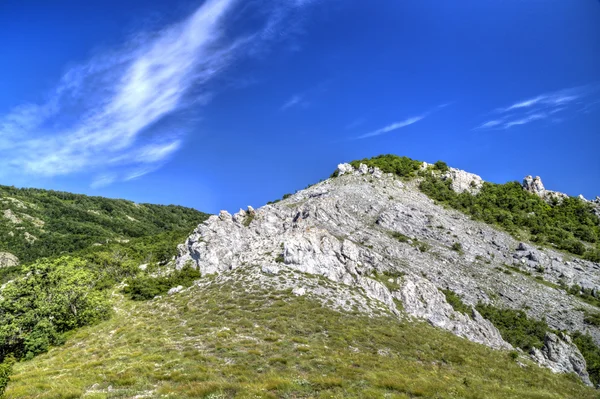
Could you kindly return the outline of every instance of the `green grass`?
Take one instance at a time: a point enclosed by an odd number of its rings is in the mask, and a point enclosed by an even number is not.
[[[71,333],[65,345],[29,361],[16,363],[6,398],[130,398],[135,396],[149,398],[469,398],[599,398],[597,392],[584,386],[572,376],[556,375],[529,362],[522,369],[507,351],[495,351],[420,322],[400,321],[390,316],[371,318],[357,314],[342,313],[331,310],[308,298],[291,296],[288,291],[262,291],[258,283],[237,281],[222,285],[216,282],[175,296],[147,302],[133,302],[115,294],[115,316],[109,321]]]

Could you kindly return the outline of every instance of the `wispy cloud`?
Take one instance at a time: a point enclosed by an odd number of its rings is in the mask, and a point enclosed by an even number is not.
[[[411,117],[401,121],[392,123],[382,128],[363,134],[359,136],[355,137],[355,139],[362,139],[374,137],[394,131],[414,124],[424,119],[428,116],[437,111],[452,104],[450,103],[446,103],[438,106],[420,115]]]
[[[290,108],[303,104],[303,99],[302,95],[298,94],[297,95],[293,95],[288,101],[284,103],[280,109],[282,111],[284,111]]]
[[[361,139],[378,136],[387,133],[409,126],[420,121],[426,117],[422,114],[421,116],[417,116],[406,119],[402,121],[393,123],[382,128],[362,135],[358,136],[357,139]]]
[[[51,176],[81,173],[96,175],[91,185],[96,187],[139,177],[162,166],[181,148],[188,127],[177,118],[191,106],[208,102],[214,93],[211,83],[225,71],[239,57],[256,53],[285,28],[285,19],[310,1],[284,2],[271,1],[261,2],[259,13],[264,23],[251,31],[233,34],[231,29],[232,21],[252,8],[238,0],[207,0],[189,17],[158,32],[138,34],[120,49],[105,53],[67,71],[44,103],[20,105],[0,116],[0,171],[7,173],[32,174],[39,176]]]
[[[554,92],[542,94],[528,99],[516,102],[506,107],[496,109],[492,113],[497,115],[496,117],[479,125],[476,129],[508,129],[512,127],[528,124],[535,121],[546,120],[556,123],[562,121],[564,118],[557,118],[552,116],[558,113],[572,111],[579,112],[572,107],[576,104],[586,100],[597,92],[598,86],[591,85],[573,88],[565,89]]]

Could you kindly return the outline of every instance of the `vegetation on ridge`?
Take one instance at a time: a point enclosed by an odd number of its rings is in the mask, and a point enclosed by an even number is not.
[[[370,167],[377,167],[386,173],[392,173],[403,178],[423,177],[418,188],[432,199],[468,214],[477,220],[502,227],[513,235],[524,232],[530,235],[532,241],[544,245],[549,245],[596,262],[600,262],[600,221],[592,211],[591,205],[577,198],[571,197],[550,204],[536,195],[526,191],[519,182],[510,182],[503,184],[497,184],[486,182],[477,195],[466,191],[457,194],[451,187],[451,179],[440,179],[440,174],[448,170],[446,163],[439,161],[430,167],[435,173],[421,170],[422,162],[393,155],[382,155],[367,159],[352,161],[351,165],[356,168],[362,163]]]

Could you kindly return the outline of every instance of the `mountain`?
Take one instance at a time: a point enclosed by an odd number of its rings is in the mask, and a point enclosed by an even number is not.
[[[17,265],[21,263],[28,263],[40,258],[75,252],[96,245],[104,245],[110,242],[125,241],[135,238],[151,236],[163,232],[190,228],[205,219],[207,215],[196,210],[179,206],[166,206],[147,204],[137,204],[131,201],[93,197],[62,192],[34,189],[21,189],[0,185],[0,267]]]
[[[97,288],[88,274],[76,281],[91,281],[84,289],[98,294],[94,301],[82,296],[80,308],[89,310],[89,319],[68,311],[74,302],[68,297],[55,313],[64,315],[60,326],[34,297],[36,324],[29,328],[47,338],[41,326],[51,325],[63,338],[41,349],[29,334],[22,337],[21,361],[15,364],[6,396],[10,398],[132,398],[335,397],[446,398],[599,398],[594,388],[600,381],[600,284],[598,203],[545,190],[539,178],[499,185],[484,182],[479,176],[452,168],[441,162],[432,165],[397,156],[383,156],[340,165],[331,178],[258,209],[249,208],[232,215],[225,211],[202,222],[178,249],[178,258],[166,265],[156,258],[149,264],[122,263],[124,251],[137,261],[151,244],[116,243],[118,250],[85,253],[81,261],[68,258],[36,263],[27,275],[3,288],[0,310],[22,299],[27,287],[43,285],[42,293],[85,290],[59,279],[66,274],[94,272],[101,277],[107,268],[92,267],[107,261],[116,271],[112,279]],[[33,277],[61,269],[53,286]],[[59,329],[65,323],[74,328]]]

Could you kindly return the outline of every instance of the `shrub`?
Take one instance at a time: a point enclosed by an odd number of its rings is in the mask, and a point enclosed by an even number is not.
[[[440,160],[436,162],[435,162],[433,166],[434,170],[437,170],[441,172],[447,172],[449,169],[448,165],[444,162]]]
[[[370,167],[376,167],[380,169],[385,173],[392,173],[400,177],[406,178],[415,176],[417,171],[419,170],[422,164],[420,161],[413,160],[407,157],[400,157],[395,155],[391,155],[382,155],[367,159],[352,161],[351,164],[354,168],[358,168],[361,163],[365,164]]]
[[[200,278],[201,274],[199,270],[195,269],[189,265],[185,265],[181,270],[177,270],[167,276],[155,277],[144,275],[128,280],[128,284],[124,291],[132,300],[148,300],[160,295],[167,293],[172,288],[181,285],[181,286],[188,287],[192,285],[194,281]]]
[[[61,344],[63,340],[62,333],[107,318],[110,313],[110,308],[106,294],[95,289],[98,275],[86,269],[86,262],[78,258],[63,257],[52,261],[39,261],[25,269],[26,275],[5,286],[0,299],[0,354],[2,359],[12,353],[18,358],[31,358],[37,354],[47,351],[51,345]]]
[[[391,235],[394,238],[400,242],[407,243],[410,239],[409,237],[401,233],[397,232],[392,232]]]
[[[4,397],[5,390],[10,380],[10,376],[12,373],[13,366],[16,361],[12,355],[8,355],[0,365],[0,398]]]
[[[465,304],[457,294],[450,290],[441,290],[444,294],[448,303],[452,306],[454,310],[470,316],[472,309],[471,307]]]
[[[595,343],[592,337],[588,334],[585,335],[578,331],[573,334],[573,341],[582,354],[586,361],[586,368],[589,374],[591,382],[596,386],[600,383],[600,348]]]
[[[491,321],[498,329],[504,339],[512,345],[528,351],[534,348],[542,348],[546,332],[550,330],[547,324],[543,321],[539,321],[528,318],[523,310],[503,309],[497,308],[491,305],[478,304],[475,309],[485,318]]]
[[[455,252],[463,253],[463,248],[461,243],[457,242],[455,242],[451,247],[452,250],[457,251]]]

